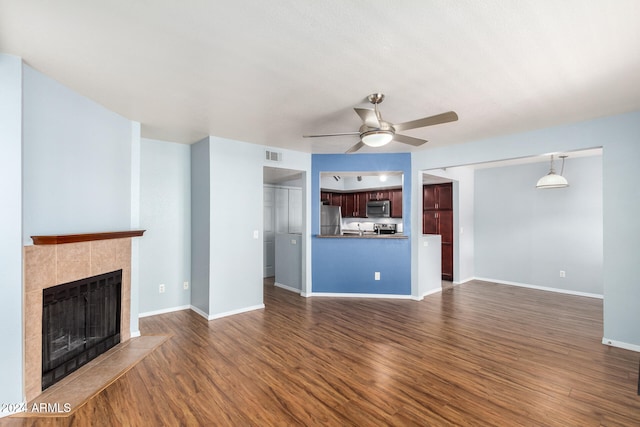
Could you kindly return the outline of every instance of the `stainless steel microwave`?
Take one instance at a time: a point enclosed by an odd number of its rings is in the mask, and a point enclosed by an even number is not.
[[[366,216],[372,218],[385,218],[390,217],[390,200],[378,200],[376,201],[367,201]]]

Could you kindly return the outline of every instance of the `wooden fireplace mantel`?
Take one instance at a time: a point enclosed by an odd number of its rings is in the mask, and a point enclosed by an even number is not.
[[[131,230],[127,231],[107,232],[79,234],[56,235],[36,236],[31,236],[34,245],[52,245],[102,240],[136,237],[141,237],[146,230]]]

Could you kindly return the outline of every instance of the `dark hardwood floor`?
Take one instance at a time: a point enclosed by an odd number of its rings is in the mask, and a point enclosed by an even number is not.
[[[207,322],[189,310],[140,319],[142,334],[173,334],[172,338],[69,418],[2,418],[0,425],[186,426],[313,425],[364,426],[387,425],[428,425],[625,426],[640,425],[640,398],[637,393],[638,353],[602,345],[602,300],[480,282],[470,282],[431,296],[420,302],[403,300],[303,297],[267,284],[265,288],[265,309]]]

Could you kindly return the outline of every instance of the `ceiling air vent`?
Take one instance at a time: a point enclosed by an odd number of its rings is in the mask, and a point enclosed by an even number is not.
[[[282,153],[268,150],[265,151],[265,156],[266,160],[275,161],[281,161],[282,159]]]

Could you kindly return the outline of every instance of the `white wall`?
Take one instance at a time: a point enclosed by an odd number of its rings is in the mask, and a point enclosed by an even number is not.
[[[139,122],[131,122],[131,129],[131,200],[130,227],[133,230],[140,230],[140,180],[141,158],[141,126]],[[141,238],[135,238],[131,240],[131,265],[130,278],[131,282],[130,309],[130,323],[131,337],[135,337],[140,336],[139,325],[139,308],[140,256],[139,245]]]
[[[322,172],[320,179],[320,188],[324,190],[347,191],[363,191],[371,189],[388,188],[393,188],[402,187],[404,178],[402,173],[390,171],[385,181],[380,181],[380,172],[375,172],[375,175],[367,175],[364,171],[360,181],[351,173],[346,177],[344,173],[336,172],[335,174],[330,172]],[[341,178],[337,181],[335,180],[334,175]]]
[[[190,282],[191,246],[190,224],[191,210],[190,175],[190,145],[145,139],[141,140],[141,160],[140,225],[146,231],[143,239],[139,239],[140,257],[140,294],[139,309],[142,315],[151,312],[164,311],[190,305],[191,292],[183,287],[184,280]],[[159,284],[165,284],[165,293],[159,294]]]
[[[297,292],[301,291],[301,234],[294,234],[284,233],[275,235],[275,285]]]
[[[8,403],[21,401],[23,396],[22,371],[22,245],[32,245],[30,235],[128,230],[132,222],[132,145],[135,141],[134,131],[140,126],[115,114],[92,101],[75,93],[52,79],[23,64],[20,58],[0,54],[0,98],[2,154],[0,161],[0,172],[3,182],[1,193],[6,209],[2,209],[0,225],[3,229],[0,250],[2,262],[10,262],[10,266],[1,268],[6,284],[0,291],[0,318],[3,330],[2,363],[2,383],[0,387],[0,402]],[[137,317],[137,307],[132,307],[132,317]],[[137,285],[132,279],[132,288]]]
[[[420,233],[419,235],[420,249],[418,254],[419,258],[418,268],[420,281],[417,295],[413,298],[419,300],[428,295],[438,292],[442,290],[442,271],[441,267],[442,247],[441,235],[424,235]]]
[[[18,403],[23,401],[23,362],[22,358],[23,348],[22,323],[22,198],[21,185],[23,164],[22,159],[22,123],[21,119],[22,101],[22,60],[16,57],[0,54],[0,198],[2,205],[0,213],[0,267],[3,282],[0,288],[0,335],[3,341],[0,352],[0,403]],[[9,413],[0,413],[1,417]]]
[[[604,338],[614,345],[640,350],[640,292],[640,287],[636,286],[640,271],[637,254],[637,238],[640,234],[640,188],[637,184],[640,180],[640,170],[637,165],[640,154],[640,111],[594,120],[523,133],[498,137],[445,147],[435,148],[413,153],[412,162],[415,200],[419,200],[417,189],[421,180],[421,171],[446,167],[531,156],[554,152],[565,152],[603,146],[603,257],[604,309]],[[421,212],[414,208],[412,221],[417,226],[420,222]],[[418,274],[414,269],[413,282],[412,289],[417,289]],[[418,262],[416,250],[412,255],[412,265]],[[414,239],[414,249],[419,242]]]
[[[548,172],[548,162],[476,170],[475,226],[476,234],[476,276],[483,279],[550,288],[578,293],[603,295],[602,275],[603,251],[602,226],[602,156],[568,158],[564,175],[570,183],[569,188],[540,190],[535,188],[536,181]],[[562,269],[567,277],[561,278],[559,274]]]
[[[210,212],[211,206],[210,181],[210,137],[206,138],[190,146],[191,162],[191,214],[190,218],[191,234],[191,306],[203,316],[209,316],[210,284]]]
[[[265,151],[268,147],[213,137],[209,137],[209,170],[210,220],[211,228],[209,238],[209,305],[207,313],[209,319],[263,307],[263,166],[278,167],[306,172],[305,176],[306,184],[303,188],[303,213],[306,225],[310,223],[310,198],[308,193],[311,158],[309,154],[284,150],[283,162],[265,161]],[[304,230],[302,239],[303,287],[310,286],[310,256],[308,230]],[[192,253],[193,258],[199,255]]]
[[[61,84],[25,65],[24,69],[23,104],[23,154],[24,158],[23,205],[23,240],[25,245],[32,244],[30,235],[38,235],[129,230],[131,217],[131,122],[67,88]]]

